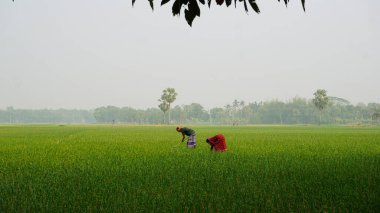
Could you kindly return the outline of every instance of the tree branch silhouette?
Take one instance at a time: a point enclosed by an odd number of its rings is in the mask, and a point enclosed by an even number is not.
[[[191,27],[194,20],[197,16],[200,17],[201,11],[198,2],[203,5],[205,5],[206,4],[206,0],[161,0],[161,6],[165,5],[166,4],[171,1],[173,1],[172,10],[173,16],[180,15],[182,8],[183,8],[185,14],[185,18],[188,23]],[[252,9],[253,10],[257,13],[261,13],[258,5],[255,0],[234,0],[235,9],[236,7],[237,2],[243,3],[245,12],[249,12],[247,1]],[[220,6],[224,4],[228,7],[232,4],[232,0],[215,0],[216,4]],[[154,11],[154,6],[153,1],[155,0],[148,0],[150,6]],[[210,9],[211,5],[212,0],[207,0],[207,5]],[[302,5],[304,12],[305,10],[305,0],[301,0]],[[287,6],[289,2],[289,0],[284,0],[282,1],[286,4],[284,5]],[[132,5],[133,7],[136,1],[137,0],[132,0]],[[282,0],[278,0],[279,3]]]

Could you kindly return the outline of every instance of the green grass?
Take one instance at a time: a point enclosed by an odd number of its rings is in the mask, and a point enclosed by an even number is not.
[[[197,132],[198,147],[194,150],[187,149],[184,144],[179,143],[181,137],[172,126],[79,126],[72,125],[64,126],[42,125],[19,126],[1,125],[0,130],[0,212],[81,212],[86,211],[163,212],[320,212],[324,211],[333,212],[380,212],[380,128],[361,127],[265,126],[241,127],[208,127],[204,126],[194,127]],[[212,136],[220,132],[226,136],[228,149],[226,153],[210,153],[208,145],[204,142],[207,136]]]

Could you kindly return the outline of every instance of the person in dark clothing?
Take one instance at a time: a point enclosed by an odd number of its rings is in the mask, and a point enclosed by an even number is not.
[[[181,142],[184,142],[185,136],[188,136],[187,145],[188,148],[196,148],[196,138],[195,131],[192,129],[185,127],[178,127],[176,128],[177,132],[183,133],[182,134],[182,138]]]

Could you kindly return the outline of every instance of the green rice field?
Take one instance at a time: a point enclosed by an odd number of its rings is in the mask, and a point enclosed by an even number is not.
[[[380,212],[380,127],[292,126],[188,126],[196,130],[198,147],[192,150],[186,148],[186,143],[180,143],[181,135],[175,131],[175,126],[79,125],[0,125],[0,212]],[[205,139],[218,133],[225,134],[228,151],[224,153],[211,152]]]

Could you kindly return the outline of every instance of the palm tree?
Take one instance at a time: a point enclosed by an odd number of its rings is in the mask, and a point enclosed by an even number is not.
[[[171,121],[170,112],[171,103],[173,103],[176,99],[177,94],[174,88],[168,88],[164,90],[163,89],[163,94],[161,95],[161,99],[157,100],[161,102],[159,106],[160,108],[164,113],[164,115],[167,110],[169,115],[168,121],[169,125]]]
[[[318,89],[314,94],[314,99],[312,99],[313,102],[315,106],[316,106],[320,113],[319,114],[319,126],[321,122],[321,120],[322,110],[326,107],[329,101],[327,94],[327,91],[323,89]]]

